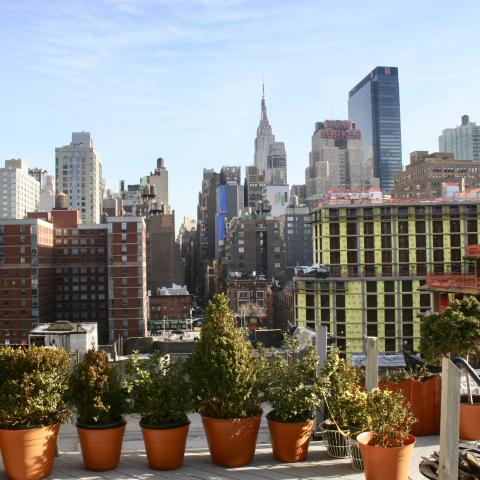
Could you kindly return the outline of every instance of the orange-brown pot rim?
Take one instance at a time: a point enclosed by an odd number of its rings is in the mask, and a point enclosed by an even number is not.
[[[313,419],[309,419],[304,421],[288,422],[284,422],[268,419],[268,416],[267,418],[267,422],[270,423],[284,425],[300,426],[301,425],[308,425],[308,424],[313,422],[315,420]]]
[[[413,435],[409,433],[407,437],[407,441],[404,445],[397,447],[383,447],[371,445],[368,444],[368,442],[362,441],[364,438],[368,438],[371,436],[371,432],[367,431],[368,432],[363,432],[357,435],[356,440],[361,444],[367,447],[378,448],[382,448],[390,450],[393,449],[399,449],[410,446],[411,445],[415,445],[416,441],[416,437]]]

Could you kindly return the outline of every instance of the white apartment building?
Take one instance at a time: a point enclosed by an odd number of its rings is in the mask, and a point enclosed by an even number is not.
[[[0,219],[25,219],[27,212],[37,211],[39,207],[40,187],[40,182],[28,174],[28,166],[25,161],[19,159],[5,160],[5,167],[0,169]]]
[[[103,191],[102,166],[101,160],[93,148],[93,143],[90,132],[72,132],[72,141],[69,145],[55,149],[56,155],[56,189],[58,193],[62,192],[68,196],[70,209],[78,209],[83,223],[99,223],[102,209]]]

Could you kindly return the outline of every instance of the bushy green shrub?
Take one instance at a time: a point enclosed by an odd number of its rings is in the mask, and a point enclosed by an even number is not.
[[[399,447],[405,445],[411,427],[416,420],[410,410],[410,405],[406,403],[403,395],[386,390],[381,390],[377,388],[367,394],[367,401],[365,411],[367,426],[372,435],[370,444],[381,447]]]
[[[227,296],[218,293],[208,304],[204,321],[202,327],[201,338],[194,346],[193,352],[188,361],[188,370],[190,374],[197,407],[203,415],[218,418],[243,418],[261,414],[260,379],[260,369],[258,357],[254,356],[252,346],[245,336],[245,332],[236,326],[234,314],[230,308]]]
[[[480,303],[473,296],[462,300],[457,300],[451,303],[449,307],[442,313],[433,313],[424,317],[421,324],[421,333],[420,350],[428,360],[440,362],[442,356],[446,356],[453,357],[458,356],[467,357],[472,353],[480,354]]]
[[[187,380],[183,360],[172,363],[167,355],[163,355],[159,352],[155,353],[147,359],[140,359],[139,353],[135,352],[127,365],[126,372],[129,376],[126,382],[128,391],[132,400],[131,411],[141,415],[141,424],[145,426],[158,426],[179,423],[188,423],[187,413],[193,410],[193,403],[191,387]]]
[[[70,355],[65,351],[60,349],[31,346],[33,347],[15,349],[8,347],[0,349],[0,427],[12,429],[28,426],[48,426],[64,421],[68,416],[66,405],[66,397],[70,367]]]
[[[292,337],[285,339],[283,346],[284,354],[271,351],[265,361],[264,376],[264,386],[265,400],[270,403],[272,410],[267,417],[272,420],[282,422],[303,422],[311,419],[316,408],[320,406],[321,400],[316,382],[316,373],[318,358],[316,351],[312,346],[300,351],[298,340]]]
[[[86,425],[106,425],[119,421],[126,410],[126,393],[122,385],[121,379],[116,367],[108,363],[108,356],[106,352],[92,349],[87,352],[84,358],[74,369],[70,377],[69,386],[69,404],[76,410],[78,423]]]
[[[332,350],[328,355],[319,380],[319,387],[327,406],[328,413],[328,417],[333,427],[353,432],[357,432],[364,429],[365,423],[365,415],[366,395],[362,389],[357,369],[348,365],[340,356],[338,350]]]

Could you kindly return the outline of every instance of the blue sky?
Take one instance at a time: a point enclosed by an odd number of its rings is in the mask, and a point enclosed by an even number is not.
[[[253,142],[260,115],[261,82],[265,78],[268,114],[277,140],[286,142],[289,183],[303,183],[314,122],[330,118],[347,118],[347,92],[376,65],[399,66],[404,164],[411,150],[437,150],[440,130],[459,124],[461,114],[470,114],[471,120],[480,122],[480,54],[478,28],[480,5],[478,0],[325,1],[239,0],[0,0],[0,160],[22,157],[32,166],[41,166],[54,173],[54,148],[69,143],[72,131],[91,130],[108,185],[117,189],[120,178],[132,184],[155,167],[156,157],[164,156],[170,177],[170,202],[177,214],[177,228],[183,215],[195,216],[203,167],[219,169],[223,165],[247,165],[253,163]]]

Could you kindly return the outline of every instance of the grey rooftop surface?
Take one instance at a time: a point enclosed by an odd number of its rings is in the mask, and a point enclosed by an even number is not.
[[[323,441],[311,441],[307,461],[292,464],[277,462],[272,454],[266,419],[263,418],[258,438],[256,452],[253,463],[244,467],[229,469],[217,466],[211,463],[202,424],[198,414],[190,415],[191,422],[184,464],[180,469],[168,472],[152,470],[148,466],[141,434],[137,418],[129,417],[123,445],[121,461],[116,470],[107,472],[91,472],[84,469],[75,428],[72,424],[63,425],[60,432],[59,445],[60,455],[55,459],[54,470],[48,478],[52,480],[99,480],[103,479],[114,480],[166,480],[170,479],[215,480],[252,480],[341,479],[356,480],[365,479],[364,474],[354,471],[351,467],[348,459],[334,459],[328,456]],[[411,467],[410,479],[415,480],[425,479],[417,469],[422,456],[429,456],[434,450],[438,450],[439,437],[419,437],[415,447]],[[7,479],[2,466],[0,479]]]

